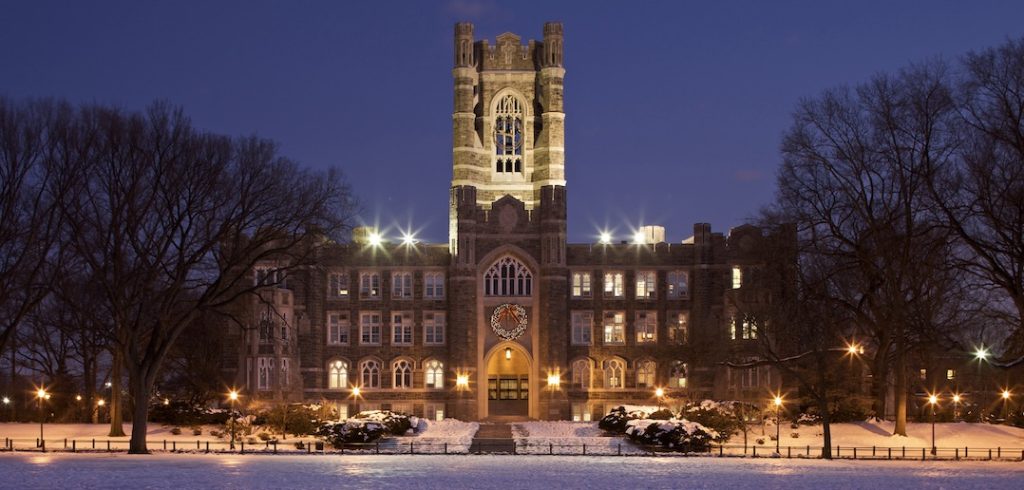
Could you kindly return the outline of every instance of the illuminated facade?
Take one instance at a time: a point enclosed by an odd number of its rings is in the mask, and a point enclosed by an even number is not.
[[[750,226],[739,227],[726,237],[702,223],[693,226],[693,237],[681,243],[664,243],[664,229],[648,227],[627,243],[568,244],[566,240],[565,122],[562,24],[546,23],[542,40],[525,43],[511,32],[497,36],[495,44],[474,39],[472,24],[455,25],[452,183],[450,189],[449,244],[391,243],[360,229],[351,243],[333,246],[314,267],[293,272],[280,287],[266,288],[263,302],[252,302],[252,326],[239,337],[238,363],[230,362],[225,374],[259,399],[335,403],[343,413],[382,407],[423,416],[481,419],[493,416],[592,420],[617,403],[656,404],[655,388],[664,388],[665,405],[691,398],[761,399],[781,382],[770,368],[730,370],[719,363],[757,342],[756,324],[735,314],[735,300],[755,301],[765,293],[754,251],[773,238]]]

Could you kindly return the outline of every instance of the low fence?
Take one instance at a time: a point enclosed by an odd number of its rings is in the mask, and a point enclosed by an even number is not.
[[[339,454],[422,455],[468,455],[483,454],[605,456],[702,457],[740,457],[763,458],[820,459],[825,448],[814,446],[780,446],[778,453],[772,446],[723,444],[712,446],[705,451],[680,451],[658,447],[638,446],[625,441],[610,440],[607,444],[545,443],[532,442],[527,439],[474,439],[472,443],[428,442],[391,438],[372,443],[354,443],[335,448],[322,442],[308,443],[304,441],[287,443],[275,441],[236,441],[233,446],[230,441],[194,440],[147,440],[147,447],[152,452],[231,454]],[[1024,461],[1024,447],[940,447],[934,448],[906,446],[838,446],[833,446],[832,455],[833,459],[874,460],[949,460]],[[128,452],[129,440],[69,438],[44,440],[4,438],[1,451],[12,452]]]

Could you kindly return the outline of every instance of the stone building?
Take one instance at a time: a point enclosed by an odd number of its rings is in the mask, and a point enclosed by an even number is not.
[[[748,225],[733,230],[727,238],[702,222],[693,226],[693,237],[680,243],[664,243],[664,228],[650,227],[630,242],[567,244],[563,29],[560,23],[545,23],[542,40],[525,43],[513,33],[500,34],[493,43],[475,39],[471,23],[455,25],[452,183],[450,189],[450,235],[448,244],[388,243],[371,230],[359,229],[350,243],[332,245],[312,266],[275,279],[272,265],[256,271],[254,280],[278,283],[250,305],[253,328],[244,329],[225,374],[254,398],[275,401],[322,401],[337,406],[342,415],[373,408],[387,408],[423,416],[479,419],[499,415],[539,418],[592,420],[615,404],[674,404],[689,398],[762,399],[781,382],[771,368],[727,369],[719,363],[749,348],[759,334],[754,320],[736,315],[736,300],[763,296],[756,251],[768,240],[780,240]]]

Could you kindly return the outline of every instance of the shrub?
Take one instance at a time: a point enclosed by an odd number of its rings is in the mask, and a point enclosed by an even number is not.
[[[183,432],[182,431],[180,427],[173,427],[170,431],[171,434],[175,435],[179,435]]]
[[[196,427],[192,429],[192,434],[195,436],[201,436],[203,431],[201,427]]]
[[[715,431],[707,428],[700,424],[686,420],[671,420],[635,419],[627,422],[626,434],[633,442],[646,445],[657,445],[671,450],[702,452],[709,450],[711,442],[720,437]]]
[[[316,435],[322,438],[336,448],[342,447],[346,444],[357,443],[367,443],[376,441],[384,435],[387,431],[383,424],[373,421],[351,419],[340,422],[328,422],[318,428]]]
[[[404,435],[415,426],[418,426],[418,419],[407,415],[386,410],[363,411],[354,416],[353,419],[366,422],[374,422],[383,426],[387,432],[393,435]]]
[[[630,420],[646,419],[648,415],[645,411],[635,410],[628,411],[623,405],[613,409],[599,421],[598,426],[601,429],[614,434],[624,434],[626,430],[627,424]]]
[[[211,430],[210,433],[211,436],[219,438],[223,437],[223,433],[217,430]]]
[[[749,419],[751,415],[759,415],[761,410],[750,404],[735,401],[717,402],[709,399],[696,404],[690,404],[684,408],[683,415],[686,420],[690,420],[710,429],[717,434],[715,442],[725,442],[734,434],[743,429],[745,423],[744,418]]]
[[[271,440],[272,436],[269,434],[265,432],[260,432],[257,436],[260,440],[266,442]]]
[[[656,420],[667,420],[674,419],[675,415],[671,411],[667,409],[660,409],[650,414],[645,418]]]

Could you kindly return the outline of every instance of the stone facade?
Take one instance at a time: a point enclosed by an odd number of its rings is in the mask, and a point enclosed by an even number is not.
[[[280,287],[268,287],[262,300],[251,300],[253,328],[243,329],[225,363],[225,376],[258,399],[277,401],[326,401],[349,413],[370,408],[405,410],[421,416],[478,419],[500,414],[545,419],[595,419],[612,404],[671,404],[694,398],[761,399],[782,382],[768,367],[739,371],[725,368],[719,362],[751,348],[757,330],[735,316],[737,299],[748,302],[766,294],[769,286],[759,278],[758,250],[768,240],[791,240],[791,236],[773,236],[751,226],[736,228],[727,238],[703,223],[694,226],[694,237],[682,243],[639,243],[566,244],[563,31],[560,23],[546,23],[543,40],[525,43],[511,32],[498,36],[495,43],[474,40],[472,24],[455,25],[453,153],[449,244],[377,243],[364,233],[349,243],[329,246],[315,266],[293,271]],[[655,398],[655,388],[665,389],[665,399]]]

